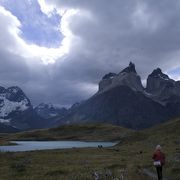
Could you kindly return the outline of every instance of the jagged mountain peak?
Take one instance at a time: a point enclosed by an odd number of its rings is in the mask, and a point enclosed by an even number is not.
[[[157,74],[162,73],[161,67],[160,69],[159,67],[155,69],[154,68],[153,73],[155,74],[159,73]]]
[[[141,82],[140,76],[136,73],[135,64],[134,64],[131,62],[130,62],[128,67],[127,67],[118,74],[113,73],[109,73],[105,75],[102,79],[99,84],[99,92],[103,92],[108,90],[117,86],[127,86],[131,88],[132,90],[137,91],[143,91],[144,89]]]
[[[22,93],[23,92],[20,87],[16,86],[12,86],[7,88],[7,89],[1,86],[0,87],[0,93],[11,93],[15,94],[21,92]]]
[[[15,111],[24,111],[28,109],[31,106],[30,101],[26,96],[22,90],[18,87],[17,86],[13,86],[6,89],[2,87],[0,89],[0,118],[4,118],[9,117],[10,113],[14,112]]]
[[[160,68],[158,68],[154,70],[153,71],[149,76],[150,77],[157,78],[161,78],[163,80],[170,80],[169,76],[166,74],[164,74]]]
[[[155,100],[159,102],[159,103],[166,104],[170,101],[172,95],[173,96],[177,96],[177,98],[180,97],[180,87],[176,81],[170,78],[169,77],[166,73],[165,75],[160,68],[158,68],[154,70],[153,71],[148,77],[147,82],[146,92],[150,93],[154,99]]]
[[[122,73],[126,72],[127,73],[133,73],[131,72],[136,73],[137,73],[135,68],[135,64],[131,62],[130,62],[128,67],[127,67],[120,72]]]

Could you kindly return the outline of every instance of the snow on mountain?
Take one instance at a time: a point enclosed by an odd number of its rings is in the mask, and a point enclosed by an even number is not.
[[[39,116],[45,119],[46,119],[58,116],[64,116],[66,114],[67,110],[66,108],[61,108],[54,105],[50,103],[42,103],[40,104],[34,108],[34,109]]]
[[[30,106],[30,102],[28,98],[25,95],[22,90],[18,87],[11,87],[7,89],[1,87],[0,96],[0,118],[2,123],[4,118],[4,122],[7,122],[7,118],[12,112],[17,111],[23,111],[27,110]],[[9,120],[10,122],[10,119]]]
[[[27,129],[36,128],[36,126],[40,127],[40,123],[39,120],[40,120],[33,110],[33,108],[30,101],[25,94],[19,87],[15,86],[7,88],[1,87],[0,88],[0,125],[4,124],[4,130],[7,126],[7,129],[12,129],[12,127],[16,127],[16,129],[24,130]]]
[[[0,123],[9,124],[11,119],[0,119]]]
[[[1,95],[0,96],[0,117],[4,117],[8,116],[11,112],[19,110],[17,111],[24,111],[28,109],[29,108],[27,99],[25,99],[19,102],[10,101],[5,97]]]

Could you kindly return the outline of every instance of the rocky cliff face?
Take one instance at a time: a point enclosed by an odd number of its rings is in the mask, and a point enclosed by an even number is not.
[[[59,123],[99,123],[109,123],[118,125],[129,128],[137,129],[141,129],[146,128],[165,121],[168,115],[167,108],[158,103],[155,102],[140,92],[134,91],[130,88],[126,86],[118,86],[92,97],[83,103],[76,109],[72,111],[64,118]]]
[[[159,68],[155,69],[148,77],[147,82],[147,87],[146,89],[148,93],[157,94],[159,94],[162,90],[163,89],[167,87],[165,86],[172,86],[174,84],[174,80],[170,79],[167,74],[162,73],[162,70]]]
[[[153,99],[163,104],[165,104],[171,102],[171,97],[175,96],[180,97],[180,81],[176,81],[172,79],[169,78],[168,75],[164,74],[160,68],[156,68],[148,77],[147,82],[147,86],[146,91],[151,94]]]
[[[103,77],[99,84],[99,93],[101,93],[117,86],[125,86],[129,87],[135,91],[143,91],[144,88],[143,88],[140,77],[137,73],[135,69],[135,65],[134,64],[130,62],[129,66],[120,72],[119,74],[111,73],[108,74]]]

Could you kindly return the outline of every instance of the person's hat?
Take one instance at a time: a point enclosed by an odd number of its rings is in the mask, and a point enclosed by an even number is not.
[[[159,145],[157,145],[156,148],[156,150],[161,150],[163,148]]]

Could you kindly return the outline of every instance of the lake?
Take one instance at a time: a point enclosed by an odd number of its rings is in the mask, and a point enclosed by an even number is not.
[[[12,143],[16,143],[17,145],[4,146],[0,146],[0,151],[11,152],[27,151],[40,150],[57,149],[61,149],[78,148],[93,147],[97,147],[102,145],[104,147],[109,147],[113,146],[117,144],[117,142],[93,142],[75,141],[11,141]]]

